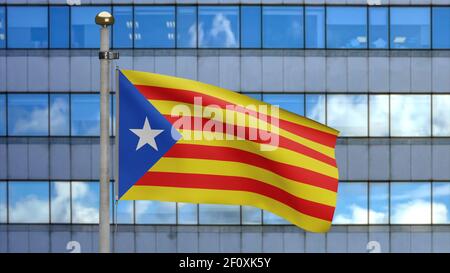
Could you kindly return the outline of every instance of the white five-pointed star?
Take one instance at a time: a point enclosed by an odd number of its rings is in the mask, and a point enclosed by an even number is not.
[[[146,144],[148,144],[157,151],[158,149],[155,139],[156,137],[157,136],[165,130],[163,130],[151,129],[148,119],[146,118],[142,129],[130,129],[130,132],[131,131],[139,137],[139,141],[136,148],[136,152],[138,150]]]

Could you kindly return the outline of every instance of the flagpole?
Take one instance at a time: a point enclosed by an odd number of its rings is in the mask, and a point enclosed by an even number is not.
[[[110,60],[118,58],[114,53],[110,51],[110,33],[108,27],[114,25],[114,17],[108,12],[104,11],[97,14],[95,18],[95,23],[101,26],[100,33],[100,50],[99,54],[100,64],[100,198],[99,221],[99,253],[109,253],[111,248],[110,241],[110,186],[109,163],[109,147],[110,143],[109,138],[109,99],[110,67]]]

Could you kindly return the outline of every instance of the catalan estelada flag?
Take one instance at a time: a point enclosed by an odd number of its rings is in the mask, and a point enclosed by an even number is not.
[[[119,199],[124,200],[153,200],[198,203],[251,205],[272,212],[309,231],[324,232],[329,230],[336,205],[338,182],[338,171],[335,159],[335,147],[338,131],[311,120],[238,93],[200,82],[168,76],[129,70],[120,70],[119,78]]]

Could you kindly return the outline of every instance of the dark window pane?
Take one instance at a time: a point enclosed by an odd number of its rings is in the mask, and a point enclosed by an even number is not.
[[[434,224],[450,224],[450,182],[433,182],[433,203],[432,212],[433,212],[432,216]]]
[[[197,19],[197,8],[194,6],[177,6],[177,48],[195,48],[197,45],[197,27],[196,23]]]
[[[408,49],[413,48],[430,48],[430,8],[414,7],[392,7],[390,10],[390,44],[391,48],[404,48]]]
[[[134,10],[135,12],[135,48],[175,48],[175,10],[174,6],[135,6]]]
[[[6,184],[8,183],[4,182],[0,182],[0,223],[6,223],[7,221],[7,193],[6,188],[7,190]]]
[[[391,224],[431,224],[431,182],[393,182],[390,189],[391,207]]]
[[[369,190],[370,194],[369,199],[369,224],[387,224],[389,220],[389,183],[369,183]]]
[[[38,136],[48,135],[48,95],[44,94],[12,94],[8,96],[8,131],[9,135]]]
[[[307,94],[306,97],[306,117],[314,120],[323,124],[325,124],[325,112],[326,114],[325,105],[325,95]]]
[[[143,200],[135,201],[136,209],[135,207],[136,219],[136,224],[176,224],[176,203],[172,202],[148,201]]]
[[[226,205],[204,204],[199,204],[199,218],[200,224],[240,224],[240,206],[236,205]]]
[[[98,136],[100,132],[100,99],[98,94],[74,94],[71,98],[71,129],[72,135],[77,136]]]
[[[450,49],[450,7],[434,7],[432,12],[433,16],[432,20],[433,32],[433,48],[442,49]]]
[[[283,109],[299,115],[304,115],[304,97],[303,95],[295,94],[263,94],[263,97],[264,101],[270,104],[278,106]]]
[[[198,206],[197,204],[185,203],[178,203],[178,224],[197,224],[198,222]]]
[[[9,223],[49,223],[49,182],[42,182],[34,181],[32,182],[9,182]]]
[[[367,9],[364,7],[327,7],[327,48],[367,48]]]
[[[6,28],[5,7],[0,7],[0,48],[5,48],[6,44]]]
[[[9,6],[7,12],[8,22],[7,26],[8,30],[8,47],[13,48],[48,48],[48,11],[47,7],[35,7],[13,6]]]
[[[370,7],[369,10],[369,48],[388,48],[388,8],[384,7]]]
[[[333,221],[334,224],[368,224],[368,194],[367,183],[353,182],[340,182],[339,184],[337,205]]]
[[[50,97],[50,135],[69,135],[70,122],[69,117],[69,94],[51,94]]]
[[[221,7],[211,6],[199,6],[198,11],[199,22],[198,23],[199,43],[199,47],[204,48],[235,48],[239,47],[239,8],[234,6],[225,6]]]
[[[303,48],[303,7],[264,6],[263,9],[263,48]]]
[[[86,7],[81,6],[77,7],[71,7],[71,46],[74,48],[99,48],[100,44],[100,27],[96,25],[94,19],[97,14],[102,11],[111,11],[110,7],[106,6],[92,6]]]
[[[77,181],[72,183],[72,223],[87,223],[94,224],[99,222],[99,182],[81,182]]]
[[[4,94],[0,94],[0,136],[6,135],[6,97]]]
[[[51,6],[49,10],[50,12],[50,24],[49,22],[50,28],[50,48],[69,48],[69,29],[70,31],[69,23],[70,15],[69,11],[69,7],[61,6]]]
[[[241,6],[241,28],[242,32],[241,45],[242,48],[261,48],[261,6]]]
[[[113,48],[133,48],[133,11],[131,6],[114,6],[113,10],[115,21],[113,28]]]
[[[59,182],[51,182],[51,223],[70,223],[70,182],[63,182],[57,181]]]
[[[325,44],[325,7],[315,7],[309,6],[305,8],[305,28],[306,34],[305,32],[306,39],[305,44],[306,48],[324,48]]]

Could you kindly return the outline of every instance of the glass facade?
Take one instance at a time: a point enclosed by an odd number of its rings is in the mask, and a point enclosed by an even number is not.
[[[122,5],[112,6],[75,6],[71,7],[57,6],[12,6],[0,7],[0,47],[19,48],[97,48],[99,44],[96,25],[91,18],[101,10],[113,11],[116,19],[112,39],[114,48],[297,48],[364,49],[450,49],[449,34],[450,28],[447,23],[450,19],[450,7],[391,7],[295,5],[226,5],[222,6],[194,5],[169,6],[145,5],[132,6]],[[8,28],[6,36],[4,25]],[[27,16],[28,20],[21,20]]]
[[[122,55],[116,64],[122,68],[148,71],[198,80],[231,89],[333,127],[340,131],[336,152],[340,180],[337,206],[331,231],[325,235],[309,233],[295,227],[276,215],[253,207],[146,201],[121,201],[114,205],[114,174],[111,167],[112,192],[111,199],[112,222],[120,224],[113,229],[114,251],[263,252],[279,251],[332,252],[365,252],[369,241],[379,241],[383,252],[407,251],[450,252],[450,91],[449,86],[450,6],[422,6],[310,5],[266,4],[261,5],[246,4],[206,5],[180,4],[99,4],[77,6],[55,5],[0,5],[0,252],[35,251],[65,251],[68,240],[80,241],[84,252],[96,251],[99,192],[99,139],[98,28],[92,17],[101,10],[111,10],[116,20],[111,35],[112,46]],[[111,92],[111,129],[115,126],[115,95]],[[23,16],[32,18],[24,25]]]

